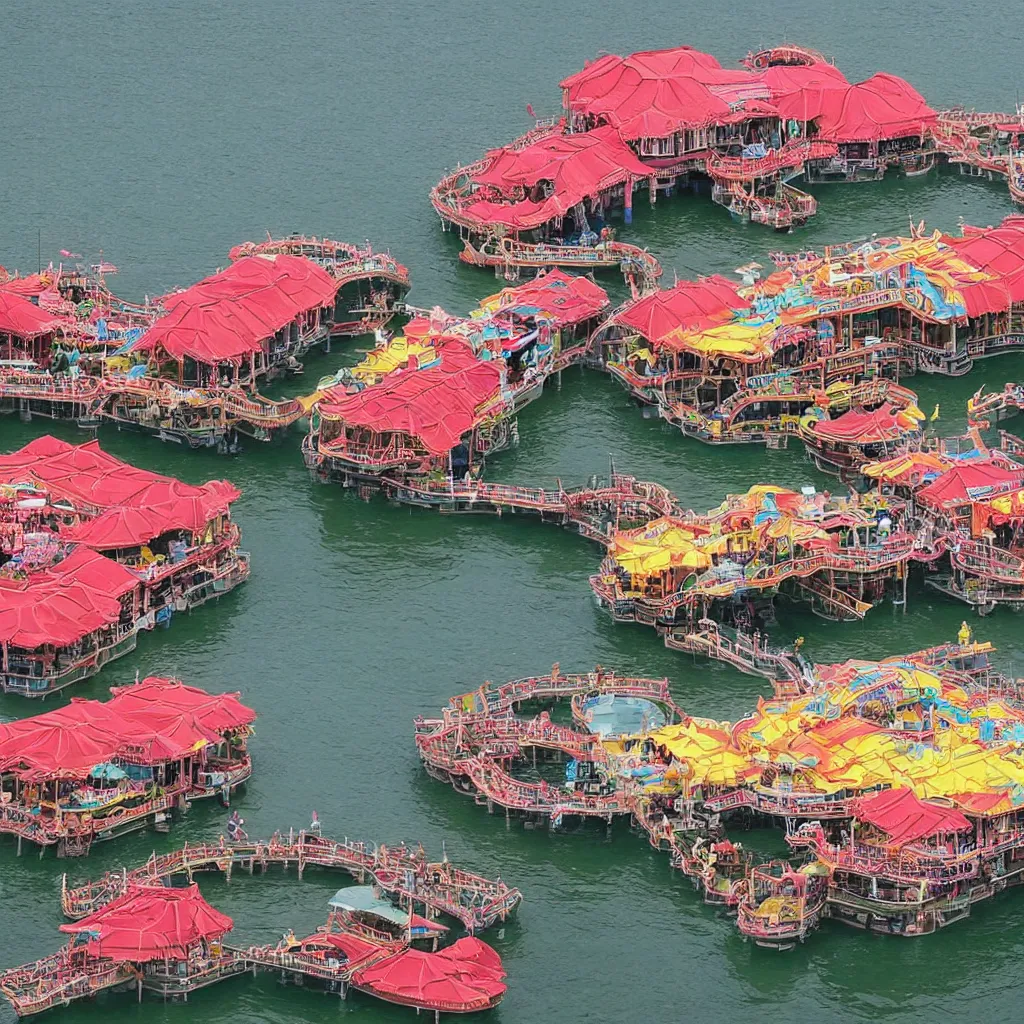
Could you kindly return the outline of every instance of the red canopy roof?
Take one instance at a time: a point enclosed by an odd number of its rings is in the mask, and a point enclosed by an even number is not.
[[[0,289],[0,334],[10,334],[24,338],[30,338],[49,333],[60,325],[60,321],[4,285]]]
[[[828,64],[772,67],[760,72],[723,69],[715,58],[685,46],[667,50],[636,53],[627,57],[605,56],[562,82],[565,109],[594,116],[617,128],[624,138],[663,137],[685,128],[734,123],[758,117],[792,117],[805,121],[819,115],[823,106],[822,91],[850,88],[841,71]]]
[[[60,930],[68,934],[88,936],[87,951],[93,956],[118,961],[144,962],[167,959],[182,960],[188,957],[189,950],[203,940],[217,939],[233,928],[232,919],[209,905],[203,898],[196,883],[184,889],[131,886],[123,895],[95,913],[77,922],[61,925]]]
[[[968,238],[945,238],[946,242],[967,262],[975,268],[993,276],[994,280],[959,285],[968,316],[976,317],[985,313],[1006,311],[1011,303],[1024,301],[1024,225],[1019,218],[1007,218],[998,228],[985,230]]]
[[[485,168],[473,176],[477,185],[493,191],[467,204],[462,213],[483,223],[500,224],[519,229],[535,227],[567,212],[582,199],[624,182],[628,176],[647,177],[651,172],[635,155],[611,127],[602,127],[589,132],[565,135],[553,133],[521,149],[506,147],[487,153]],[[553,182],[554,192],[542,202],[524,200],[508,203],[499,200],[519,188],[529,189],[543,181]]]
[[[496,362],[478,360],[467,345],[450,341],[441,350],[440,364],[423,370],[404,368],[387,375],[380,382],[357,393],[328,400],[320,406],[320,415],[383,433],[401,433],[417,438],[431,454],[440,454],[450,451],[477,422],[479,406],[499,396],[502,378],[501,371]]]
[[[610,303],[606,291],[588,277],[570,275],[556,268],[526,283],[505,289],[500,294],[502,307],[535,307],[554,316],[556,325],[560,327],[571,326],[596,316]],[[408,324],[405,331],[408,337]]]
[[[120,598],[139,585],[139,578],[126,567],[86,548],[76,548],[62,561],[46,569],[29,573],[25,579],[0,578],[0,642],[30,651],[45,644],[67,646],[101,628],[115,624],[121,615]]]
[[[990,459],[983,459],[957,465],[942,474],[915,494],[915,500],[920,503],[938,507],[951,502],[966,504],[981,492],[995,492],[1014,489],[1024,483],[1024,470],[1007,467]]]
[[[0,724],[0,771],[13,771],[23,780],[62,779],[84,779],[95,766],[117,759],[152,766],[174,761],[212,743],[219,743],[226,731],[255,721],[255,712],[240,703],[236,694],[212,695],[172,680],[149,678],[134,686],[115,690],[117,697],[106,703],[75,698],[68,706],[16,722]]]
[[[231,484],[223,481],[213,481],[201,486],[195,486],[130,465],[101,450],[96,440],[76,446],[48,435],[33,441],[15,453],[0,456],[0,483],[14,485],[26,483],[43,484],[53,498],[69,500],[76,505],[103,510],[125,507],[154,511],[154,523],[166,522],[168,515],[185,523],[197,510],[189,499],[197,499],[212,517],[226,510],[240,493]]]
[[[241,258],[218,273],[182,291],[165,296],[161,300],[168,313],[157,320],[136,345],[136,351],[150,351],[159,347],[175,358],[190,357],[201,363],[213,365],[223,361],[237,362],[247,355],[261,350],[274,333],[306,311],[333,303],[338,283],[328,272],[306,258],[285,254]]]
[[[898,410],[888,406],[883,406],[870,412],[859,409],[852,409],[832,419],[822,419],[813,424],[811,429],[815,436],[838,442],[863,443],[887,440],[898,437],[907,432],[909,428],[900,424]]]
[[[671,332],[679,330],[703,330],[729,319],[733,311],[747,310],[749,303],[736,292],[736,286],[720,275],[716,275],[696,281],[681,281],[672,288],[657,291],[628,304],[615,315],[611,322],[625,326],[635,331],[652,344],[661,343]]]
[[[816,119],[821,137],[837,143],[863,142],[923,135],[936,122],[937,114],[910,84],[897,76],[881,73],[844,90],[828,89],[820,92],[821,109]],[[791,100],[791,105],[800,106],[795,100]]]
[[[149,677],[143,681],[127,686],[110,688],[115,698],[107,705],[123,714],[144,717],[154,714],[164,716],[169,712],[190,715],[206,728],[218,733],[252,724],[256,718],[255,711],[241,703],[238,692],[213,695],[197,687],[187,685],[178,680],[160,677]]]
[[[882,791],[853,801],[853,816],[862,821],[875,826],[885,831],[895,845],[904,845],[936,835],[954,833],[972,828],[970,821],[960,811],[919,799],[909,787]]]
[[[430,953],[410,948],[353,974],[353,984],[385,1000],[420,1008],[466,1012],[495,1005],[505,993],[504,974],[497,954],[477,939],[466,937],[440,952]]]

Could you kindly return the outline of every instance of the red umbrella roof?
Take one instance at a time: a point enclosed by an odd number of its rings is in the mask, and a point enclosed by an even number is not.
[[[168,312],[153,324],[136,346],[137,351],[150,351],[159,347],[175,358],[189,357],[210,365],[225,361],[238,361],[248,354],[258,352],[274,333],[304,312],[333,303],[338,283],[328,272],[306,258],[285,254],[241,258],[218,273],[180,292],[164,296],[161,301]]]
[[[86,548],[76,548],[62,561],[46,569],[28,574],[26,579],[0,579],[0,642],[28,650],[47,644],[66,646],[105,626],[116,624],[122,612],[120,598],[139,585],[139,578],[125,567]]]
[[[184,889],[130,887],[123,895],[95,913],[77,922],[61,925],[60,930],[68,934],[88,936],[87,951],[94,956],[117,961],[143,962],[167,959],[186,959],[190,949],[203,940],[217,939],[233,927],[232,919],[209,905],[202,896],[196,884]]]
[[[500,294],[503,307],[533,306],[554,316],[556,325],[560,327],[573,325],[594,317],[610,303],[606,291],[588,277],[570,275],[556,268],[526,283],[504,289]],[[405,331],[408,336],[408,324]]]
[[[41,309],[33,303],[6,287],[0,287],[0,333],[13,335],[24,338],[30,338],[49,333],[61,324],[59,320]]]
[[[960,812],[952,808],[931,803],[917,797],[910,788],[902,788],[882,791],[867,797],[859,798],[853,802],[853,813],[856,818],[882,829],[896,845],[904,845],[936,835],[954,833],[972,828],[970,821]]]
[[[501,223],[520,228],[536,226],[565,213],[586,197],[623,182],[630,176],[648,177],[651,170],[641,163],[612,127],[602,127],[589,132],[573,134],[550,134],[521,149],[506,147],[490,151],[486,158],[486,166],[472,177],[477,185],[492,188],[496,194],[489,197],[483,195],[464,209],[465,214],[485,223]],[[543,181],[552,182],[553,194],[540,203],[527,200],[511,203],[497,202],[499,196],[508,195],[516,188],[531,188]]]
[[[466,1012],[494,1005],[506,992],[499,960],[497,969],[478,949],[479,940],[469,940],[473,946],[459,948],[459,942],[443,952],[432,953],[409,949],[356,972],[352,982],[358,987],[386,1000],[426,1009]]]
[[[989,493],[993,491],[1010,490],[1024,483],[1024,470],[1007,467],[988,458],[958,465],[943,473],[929,484],[915,493],[915,500],[921,503],[934,506],[941,506],[951,502],[967,503],[981,492]]]
[[[1007,310],[1011,303],[1024,301],[1024,223],[1015,218],[1007,218],[998,228],[985,230],[968,238],[945,238],[946,242],[970,265],[992,276],[993,280],[960,284],[959,288],[963,296],[966,311],[972,318],[988,312],[999,312]]]
[[[112,687],[114,698],[108,706],[122,713],[136,716],[154,713],[166,715],[169,711],[179,714],[188,713],[208,729],[218,733],[252,724],[256,718],[256,712],[241,703],[239,692],[213,695],[197,687],[187,685],[178,680],[159,677],[149,677],[142,681],[125,687]]]
[[[736,286],[719,274],[699,281],[681,281],[672,288],[656,291],[627,305],[615,315],[612,321],[634,330],[652,344],[658,344],[674,331],[703,330],[729,319],[735,311],[748,309],[749,303],[736,292]]]
[[[441,454],[451,450],[478,421],[478,408],[499,396],[502,378],[500,368],[495,362],[478,360],[467,345],[449,342],[441,350],[440,363],[427,369],[400,369],[386,376],[377,384],[351,395],[341,395],[333,401],[329,399],[319,407],[321,415],[380,432],[404,433],[418,439],[431,454]]]
[[[823,419],[813,424],[811,428],[815,436],[838,442],[866,443],[891,439],[908,432],[908,428],[901,425],[898,418],[898,411],[888,406],[883,406],[870,412],[858,409],[852,409],[832,419]]]
[[[0,724],[0,771],[13,771],[24,780],[85,778],[95,766],[115,759],[153,766],[174,761],[212,743],[219,743],[225,731],[253,721],[256,713],[239,702],[236,694],[215,696],[170,680],[149,678],[133,687],[116,689],[117,697],[106,703],[75,698],[68,706],[12,723]]]
[[[882,73],[842,90],[828,89],[820,93],[821,109],[817,117],[819,131],[822,138],[838,143],[874,141],[924,134],[937,120],[936,113],[910,84],[896,76]]]
[[[0,483],[14,485],[33,482],[43,484],[54,498],[69,500],[75,504],[103,510],[125,507],[147,509],[173,502],[174,515],[186,515],[195,507],[179,504],[194,497],[204,503],[212,516],[224,511],[240,495],[236,488],[224,481],[213,481],[201,486],[195,486],[130,465],[103,451],[96,440],[77,446],[49,436],[44,436],[33,441],[11,455],[0,455]],[[171,509],[160,509],[164,514],[171,514]]]

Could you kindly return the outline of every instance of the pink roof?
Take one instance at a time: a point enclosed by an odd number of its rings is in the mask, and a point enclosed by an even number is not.
[[[213,695],[197,687],[187,685],[178,680],[159,677],[150,677],[142,681],[127,686],[110,688],[115,697],[107,705],[122,713],[133,716],[156,714],[165,716],[169,712],[190,715],[206,728],[218,733],[252,724],[256,718],[256,712],[241,703],[238,692]]]
[[[521,149],[505,148],[489,151],[485,167],[472,178],[480,186],[491,187],[493,195],[484,195],[463,209],[465,214],[483,223],[499,223],[518,228],[536,226],[566,213],[581,200],[625,181],[628,176],[647,177],[651,172],[635,155],[612,128],[604,127],[589,132],[568,135],[553,133]],[[526,200],[510,203],[499,202],[499,196],[507,196],[518,187],[530,188],[542,181],[551,181],[554,186],[554,193],[542,202]]]
[[[183,889],[131,886],[123,895],[100,910],[77,922],[61,925],[60,930],[68,934],[88,936],[87,951],[93,956],[116,961],[144,962],[167,959],[182,960],[188,957],[189,950],[203,940],[217,939],[233,928],[232,919],[211,906],[203,899],[196,884]]]
[[[31,338],[52,332],[60,325],[60,321],[8,287],[2,286],[0,290],[0,333],[25,338]]]
[[[1005,466],[990,459],[984,459],[957,465],[942,474],[913,495],[918,503],[939,507],[951,502],[967,503],[972,500],[972,492],[996,492],[1015,489],[1024,483],[1024,470]]]
[[[199,487],[133,466],[101,450],[96,440],[76,446],[48,435],[34,440],[15,453],[0,456],[0,483],[14,485],[26,483],[42,484],[54,497],[72,501],[76,505],[103,510],[125,507],[145,509],[194,498],[199,500],[214,515],[225,509],[240,493],[230,483],[215,480]]]
[[[505,993],[504,975],[498,955],[476,939],[464,938],[436,954],[411,948],[357,971],[352,978],[356,986],[386,1000],[426,1009],[466,1012],[494,1005]]]
[[[115,624],[121,616],[120,598],[139,585],[139,578],[124,566],[86,548],[76,548],[61,562],[47,569],[29,573],[25,580],[0,578],[0,642],[28,650],[47,644],[66,646],[101,628]]]
[[[667,136],[681,129],[733,123],[757,117],[780,117],[777,101],[793,99],[786,109],[808,107],[817,115],[820,105],[813,94],[824,89],[849,88],[842,73],[829,64],[772,67],[761,72],[723,69],[715,58],[685,46],[668,50],[637,53],[626,57],[604,57],[562,82],[566,109],[594,116],[617,128],[626,139]],[[802,92],[809,96],[801,102],[796,101]],[[786,115],[806,119],[799,112]]]
[[[994,280],[959,285],[968,315],[976,317],[989,312],[1006,311],[1011,303],[1024,301],[1024,223],[1020,218],[1009,217],[997,228],[986,230],[967,238],[945,238],[946,242],[967,262],[977,269],[993,276]]]
[[[0,291],[6,291],[26,298],[31,297],[37,297],[54,287],[52,266],[45,279],[42,273],[36,273],[24,276],[18,276],[12,277],[5,281],[0,281]]]
[[[418,439],[430,454],[443,454],[458,444],[462,436],[478,422],[478,408],[499,396],[501,384],[501,370],[495,362],[478,360],[465,343],[450,342],[442,346],[440,363],[427,369],[400,369],[386,376],[377,384],[351,395],[342,394],[333,400],[329,391],[327,401],[319,407],[321,415],[381,433],[402,433]]]
[[[727,320],[733,312],[748,309],[750,304],[737,293],[736,286],[719,274],[696,281],[681,281],[671,288],[659,290],[628,304],[614,316],[612,322],[623,325],[635,331],[652,344],[658,345],[673,331],[702,330]]]
[[[107,703],[75,698],[66,707],[0,726],[0,771],[14,771],[22,780],[65,779],[84,779],[95,766],[117,759],[150,766],[175,761],[208,744],[220,742],[223,733],[255,721],[255,712],[240,703],[235,693],[216,696],[165,678],[149,678],[132,687],[115,689],[116,697]],[[190,691],[185,699],[182,691]]]
[[[821,137],[837,143],[861,142],[923,135],[936,122],[937,116],[917,91],[903,79],[889,74],[882,73],[842,90],[829,89],[821,92],[821,113],[816,117]]]
[[[567,92],[571,101],[582,99],[600,93],[606,89],[606,79],[609,74],[618,74],[621,68],[635,68],[638,72],[651,76],[689,76],[704,80],[730,80],[746,74],[741,71],[728,71],[722,68],[719,61],[713,56],[688,46],[681,46],[660,50],[636,52],[624,58],[616,55],[605,55],[586,65],[581,71],[569,76],[560,82],[561,88]]]
[[[261,350],[274,333],[304,312],[333,303],[339,283],[328,272],[306,258],[285,254],[241,258],[223,270],[182,291],[164,296],[161,301],[168,312],[157,320],[135,347],[139,351],[151,351],[159,347],[175,358],[189,357],[206,364],[236,361]]]
[[[907,432],[908,428],[900,423],[898,419],[899,412],[887,405],[871,411],[860,409],[852,409],[832,419],[822,419],[813,424],[811,428],[816,437],[821,437],[831,441],[863,444],[895,438]]]
[[[972,827],[970,821],[957,810],[920,799],[908,787],[882,791],[853,801],[853,814],[858,819],[882,829],[897,846],[907,844],[934,836],[964,831]]]
[[[534,307],[555,317],[555,324],[560,327],[574,325],[598,315],[609,303],[607,292],[588,277],[570,275],[559,269],[555,268],[523,284],[504,289],[500,294],[503,307]]]

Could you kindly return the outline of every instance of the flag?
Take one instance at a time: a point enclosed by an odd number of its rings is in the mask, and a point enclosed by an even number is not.
[[[935,407],[932,414],[931,413],[930,422],[934,422],[939,419],[940,409],[939,403],[936,403]]]
[[[535,114],[532,105],[528,103],[526,106],[526,110],[528,114],[531,119],[535,119]]]

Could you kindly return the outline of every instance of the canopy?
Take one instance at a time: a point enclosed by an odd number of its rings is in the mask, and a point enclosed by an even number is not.
[[[506,992],[499,958],[493,950],[485,952],[479,939],[466,937],[441,952],[433,953],[409,949],[357,971],[353,976],[353,984],[385,1000],[429,1010],[468,1012],[494,1006]]]
[[[233,488],[222,490],[207,484],[203,496],[183,496],[142,508],[123,506],[107,510],[97,517],[62,533],[61,538],[86,545],[96,550],[112,550],[140,546],[169,531],[179,530],[195,533],[202,532],[213,518],[226,512],[239,492]]]
[[[52,332],[60,325],[60,320],[42,310],[38,306],[4,286],[0,286],[0,334],[9,334],[23,338],[31,338]]]
[[[854,408],[832,419],[822,419],[812,424],[811,429],[815,436],[834,442],[864,444],[897,438],[908,432],[919,430],[920,418],[912,409],[900,410],[890,406],[883,406],[870,412]]]
[[[160,677],[149,677],[129,686],[110,688],[114,698],[108,706],[123,714],[144,718],[150,715],[166,715],[168,711],[181,715],[188,714],[206,728],[218,734],[252,724],[256,718],[255,711],[241,703],[239,691],[213,695],[200,688],[187,685],[179,680]]]
[[[25,650],[32,650],[46,644],[63,648],[99,629],[117,623],[122,613],[120,598],[139,586],[139,578],[124,566],[85,548],[76,548],[62,561],[46,569],[32,572],[23,580],[0,578],[0,641]]]
[[[991,459],[984,459],[955,466],[943,473],[931,483],[916,492],[915,499],[918,503],[938,507],[951,503],[965,504],[992,492],[1010,490],[1024,484],[1024,469],[1008,467]]]
[[[958,284],[968,316],[976,317],[991,312],[1005,312],[1012,303],[1024,301],[1024,222],[1016,218],[1007,218],[999,227],[962,239],[951,238],[946,241],[963,260],[988,276],[987,280]]]
[[[239,702],[235,694],[215,696],[168,679],[150,678],[132,687],[115,689],[116,697],[107,703],[76,698],[68,706],[12,723],[0,724],[0,771],[13,771],[23,780],[84,779],[100,764],[121,761],[153,766],[175,761],[222,739],[223,732],[253,722],[256,714]]]
[[[910,788],[897,788],[879,792],[856,800],[853,805],[853,815],[858,819],[881,829],[887,834],[895,845],[904,845],[937,835],[943,835],[972,829],[971,822],[960,812],[952,808],[928,802],[918,798]]]
[[[821,138],[838,143],[866,142],[925,135],[938,119],[936,113],[913,87],[903,79],[890,74],[879,73],[844,90],[826,89],[820,93],[820,112],[816,118]],[[791,99],[789,109],[797,105],[799,100]]]
[[[538,313],[550,317],[558,327],[571,326],[596,316],[610,303],[606,291],[588,277],[570,275],[556,268],[523,284],[506,288],[480,302],[481,308],[490,312],[499,309],[509,309],[527,314]]]
[[[490,151],[485,158],[485,168],[473,175],[473,182],[485,191],[463,209],[465,215],[485,224],[501,224],[514,229],[536,227],[566,213],[585,198],[622,183],[629,177],[648,177],[651,172],[635,155],[612,128],[604,127],[588,132],[565,135],[553,133],[523,148],[507,147]],[[518,197],[507,203],[517,191],[529,190],[543,182],[551,183],[552,193],[541,202]]]
[[[319,411],[323,418],[341,420],[350,425],[367,428],[379,433],[401,433],[417,439],[430,454],[444,454],[458,444],[463,435],[477,424],[481,417],[480,407],[499,399],[502,380],[501,368],[494,362],[478,360],[467,345],[449,342],[441,351],[441,364],[425,369],[398,369],[376,384],[349,396],[330,389]]]
[[[886,482],[915,485],[929,475],[937,475],[952,467],[954,461],[938,453],[913,451],[884,460],[879,460],[864,464],[859,470],[864,476]]]
[[[224,270],[182,291],[165,296],[161,300],[167,313],[156,321],[135,346],[135,351],[152,351],[158,347],[176,359],[187,357],[208,365],[239,361],[246,356],[266,349],[268,340],[279,330],[307,311],[332,304],[339,284],[329,273],[311,260],[287,254],[244,257],[231,264]]]
[[[198,499],[211,517],[224,511],[239,495],[239,491],[226,481],[212,481],[200,487],[133,466],[101,450],[97,439],[76,446],[50,436],[44,436],[30,442],[17,452],[0,456],[0,484],[15,485],[29,483],[42,484],[53,498],[67,500],[86,510],[105,510],[126,507],[141,509],[148,515],[184,518],[195,515],[196,506],[184,503],[186,499]]]
[[[706,552],[695,546],[694,540],[698,533],[706,530],[695,531],[669,517],[662,517],[642,527],[618,533],[614,536],[610,552],[617,565],[634,575],[655,575],[673,567],[703,571],[711,565],[711,558]]]
[[[656,347],[678,348],[677,333],[686,330],[704,330],[731,319],[736,311],[746,311],[750,303],[741,297],[732,283],[719,274],[696,281],[681,281],[671,288],[657,291],[627,304],[613,316],[610,322],[624,326],[636,332]]]
[[[111,960],[141,963],[166,959],[186,960],[190,950],[200,942],[219,938],[233,927],[232,919],[209,905],[201,895],[197,884],[193,884],[183,889],[131,886],[125,893],[102,909],[77,922],[61,925],[60,930],[66,934],[87,936],[87,952],[93,956]]]
[[[350,886],[337,891],[328,904],[333,908],[372,914],[402,927],[408,927],[412,932],[427,933],[439,933],[447,931],[447,927],[438,922],[434,922],[396,906],[388,900],[376,895],[372,886]]]

